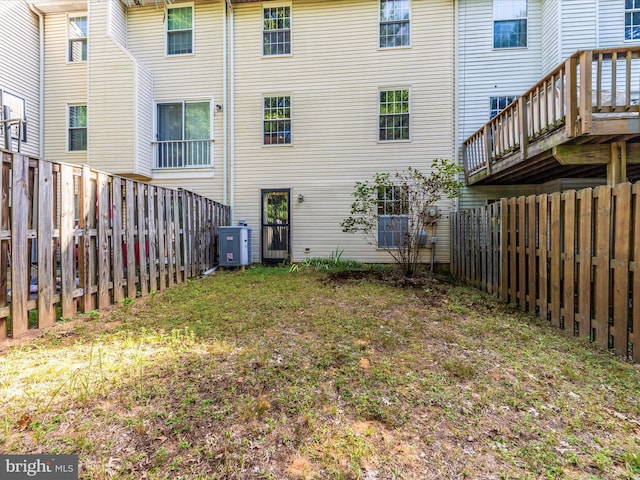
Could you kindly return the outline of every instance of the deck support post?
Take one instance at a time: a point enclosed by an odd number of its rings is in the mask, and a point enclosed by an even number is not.
[[[613,142],[611,145],[611,156],[610,161],[607,166],[607,184],[612,187],[618,184],[626,181],[627,147],[626,142]]]

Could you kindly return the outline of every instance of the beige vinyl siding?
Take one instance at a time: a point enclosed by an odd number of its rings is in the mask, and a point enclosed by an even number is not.
[[[152,86],[145,81],[145,88],[152,87],[151,100],[151,112],[144,112],[143,116],[148,125],[144,127],[149,135],[147,142],[149,149],[155,138],[155,126],[152,122],[154,102],[193,100],[210,100],[212,112],[216,104],[223,104],[223,24],[224,6],[223,2],[196,1],[194,5],[194,55],[165,56],[165,12],[163,6],[157,8],[153,5],[129,8],[127,12],[127,48],[152,74]],[[222,201],[223,189],[223,112],[213,113],[213,123],[212,127],[214,142],[212,150],[213,170],[209,169],[179,170],[181,187],[191,189],[218,201]],[[175,185],[176,181],[165,177],[173,170],[157,170],[152,173],[154,183]],[[144,150],[144,136],[141,131],[139,150]],[[180,5],[180,1],[173,1],[172,5]]]
[[[122,47],[109,36],[108,22],[109,4],[118,0],[109,0],[105,2],[90,1],[88,64],[89,100],[88,113],[89,138],[88,149],[89,164],[94,168],[112,173],[129,175],[135,173],[135,135],[134,118],[135,63]],[[112,17],[111,24],[117,24],[118,18]]]
[[[210,169],[209,171],[201,171],[186,178],[179,178],[168,176],[165,177],[156,175],[152,182],[155,185],[171,188],[188,190],[208,198],[217,199],[222,195],[213,177],[213,173]]]
[[[261,57],[261,4],[234,5],[235,28],[235,220],[245,219],[253,229],[253,261],[260,260],[260,189],[291,188],[292,261],[301,261],[307,256],[328,256],[337,248],[344,249],[344,256],[365,261],[389,261],[389,255],[364,242],[362,236],[343,233],[339,224],[349,213],[355,181],[369,179],[377,172],[398,170],[413,166],[426,171],[434,157],[452,157],[452,139],[453,3],[449,1],[413,1],[411,7],[411,48],[378,49],[378,0],[340,1],[292,1],[292,55]],[[378,142],[378,91],[387,88],[405,88],[410,90],[411,138],[409,142]],[[273,95],[292,95],[292,146],[262,146],[262,97]],[[436,259],[441,262],[449,262],[449,208],[443,204],[443,217],[439,223]],[[428,68],[415,67],[428,58]],[[304,203],[297,203],[298,194],[304,194]]]
[[[149,69],[137,61],[135,68],[135,83],[134,87],[135,101],[134,123],[135,127],[135,144],[136,164],[135,173],[143,176],[152,177],[152,156],[151,141],[153,137],[153,77]]]
[[[39,154],[40,121],[39,116],[39,45],[38,20],[36,16],[30,12],[27,5],[20,1],[5,1],[0,3],[0,29],[3,35],[3,40],[0,45],[0,88],[25,99],[26,103],[27,131],[27,142],[22,144],[22,153],[35,156]],[[16,142],[13,149],[18,148]]]
[[[163,22],[165,13],[162,7],[157,8],[153,5],[146,7],[133,7],[128,10],[128,32],[127,45],[130,51],[148,68],[154,73],[154,98],[159,99],[201,98],[212,97],[222,97],[223,61],[223,4],[219,2],[195,2],[194,29],[194,54],[169,56],[165,55],[165,26]],[[172,1],[171,6],[181,5],[179,1]]]
[[[560,55],[561,42],[558,40],[561,33],[560,26],[560,17],[562,9],[560,4],[561,0],[548,0],[542,3],[541,15],[542,31],[542,70],[543,74],[550,71],[559,64],[561,60]]]
[[[67,104],[87,104],[87,62],[67,62],[67,13],[58,13],[45,15],[45,81],[44,130],[45,158],[53,160],[82,163],[86,162],[87,157],[86,152],[67,152]]]
[[[109,36],[118,44],[126,48],[127,40],[127,28],[126,7],[118,0],[107,0],[109,10],[108,12],[109,18],[107,27]]]
[[[596,0],[564,0],[562,4],[562,53],[563,59],[573,54],[578,50],[592,49],[598,47],[596,34],[599,21]],[[623,38],[623,26],[620,29],[621,41],[617,44],[620,45]],[[608,3],[619,3],[623,5],[624,0],[617,0]],[[622,23],[624,19],[622,15]]]

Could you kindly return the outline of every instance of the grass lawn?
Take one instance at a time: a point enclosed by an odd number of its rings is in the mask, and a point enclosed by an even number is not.
[[[244,272],[223,272],[115,309],[57,325],[39,337],[0,350],[0,453],[67,453],[80,455],[81,479],[415,479],[496,478],[640,478],[640,369],[468,288],[429,279],[407,285],[381,278],[392,276],[377,270],[370,274],[307,270],[292,272],[284,268],[252,268]]]

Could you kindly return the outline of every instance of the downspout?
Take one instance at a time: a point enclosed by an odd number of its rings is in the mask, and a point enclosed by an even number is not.
[[[460,149],[458,145],[459,132],[458,117],[459,100],[458,97],[459,93],[458,76],[458,54],[459,50],[458,39],[459,32],[457,15],[458,7],[458,0],[454,0],[452,4],[453,38],[452,40],[453,44],[452,52],[453,56],[453,64],[452,73],[453,77],[452,120],[453,123],[452,128],[453,133],[452,146],[452,157],[456,165],[460,165]],[[452,202],[454,211],[459,211],[459,197],[455,197]],[[434,244],[432,248],[432,254],[435,249]],[[432,259],[432,272],[433,270],[433,257]]]
[[[228,204],[228,106],[228,21],[229,3],[227,0],[224,5],[223,26],[223,204]]]
[[[38,17],[39,27],[39,86],[38,125],[39,129],[38,150],[38,155],[42,160],[44,157],[44,19],[42,13],[30,3],[28,3],[30,10]]]
[[[235,67],[234,56],[234,13],[231,1],[227,0],[230,8],[230,38],[229,42],[230,56],[230,63],[229,67],[230,77],[230,96],[229,101],[230,109],[230,135],[229,139],[230,143],[230,194],[230,216],[231,224],[235,224],[234,210],[235,212],[235,78],[234,71]]]

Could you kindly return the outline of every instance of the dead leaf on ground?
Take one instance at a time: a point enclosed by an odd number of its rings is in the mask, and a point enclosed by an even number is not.
[[[28,428],[31,423],[32,419],[30,415],[25,413],[21,416],[17,422],[16,426],[17,426],[18,430],[23,431]]]
[[[359,361],[359,366],[364,369],[369,369],[370,367],[370,360],[364,357]]]

